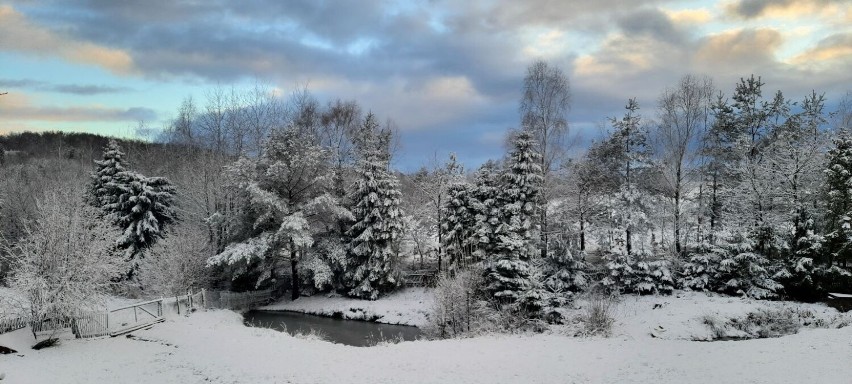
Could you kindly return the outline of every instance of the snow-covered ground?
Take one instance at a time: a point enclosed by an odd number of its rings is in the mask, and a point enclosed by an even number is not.
[[[302,297],[294,301],[287,299],[258,309],[273,311],[290,311],[325,316],[357,320],[367,320],[390,324],[421,326],[425,325],[432,307],[434,299],[430,290],[423,288],[407,288],[374,301],[354,299],[333,295],[317,295],[309,297]]]
[[[705,322],[709,318],[721,325],[733,319],[741,319],[752,313],[780,311],[788,309],[805,320],[809,327],[835,327],[845,325],[852,325],[852,313],[840,313],[835,309],[820,303],[811,304],[798,302],[757,300],[710,293],[683,291],[676,291],[672,296],[647,296],[625,295],[620,296],[613,310],[613,315],[616,321],[613,328],[613,336],[628,339],[639,339],[656,338],[676,340],[709,340],[713,338],[713,331]],[[576,302],[578,309],[568,310],[569,314],[580,315],[587,302],[581,299]],[[729,329],[729,337],[743,336]]]
[[[0,336],[0,344],[20,350],[23,355],[0,355],[0,369],[6,376],[4,383],[103,383],[130,382],[177,383],[549,383],[792,383],[811,382],[848,384],[852,375],[852,328],[804,330],[798,334],[779,338],[743,341],[703,342],[622,337],[584,339],[553,335],[483,337],[463,340],[420,341],[366,348],[351,347],[314,340],[303,340],[270,329],[245,327],[239,314],[227,311],[208,311],[170,320],[149,330],[135,332],[133,338],[123,337],[65,341],[60,346],[39,351],[27,348],[32,342],[25,329]]]
[[[29,348],[34,342],[28,328],[0,336],[0,345],[19,350],[18,354],[0,355],[0,374],[7,376],[0,383],[99,383],[130,382],[185,383],[523,383],[719,383],[738,382],[761,383],[852,383],[852,326],[838,327],[852,322],[852,313],[841,314],[825,305],[760,301],[693,292],[679,292],[671,296],[622,296],[613,312],[617,319],[612,338],[570,338],[571,326],[557,327],[545,335],[496,335],[457,340],[403,342],[368,348],[351,347],[313,339],[298,338],[271,329],[246,327],[238,312],[215,310],[174,317],[148,330],[133,331],[133,337],[63,340],[60,346],[37,351]],[[318,296],[273,304],[266,308],[329,315],[338,312],[352,318],[376,318],[386,322],[423,325],[433,301],[430,290],[409,289],[373,302],[336,297]],[[789,308],[822,328],[803,327],[797,334],[776,338],[739,341],[698,342],[715,336],[705,320],[712,317],[720,324],[761,311],[777,311]],[[587,302],[578,299],[577,308],[566,311],[570,315],[581,315]]]

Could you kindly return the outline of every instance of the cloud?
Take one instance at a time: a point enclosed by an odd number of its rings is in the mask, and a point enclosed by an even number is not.
[[[658,93],[686,73],[709,74],[728,93],[739,76],[762,74],[768,85],[795,93],[810,86],[831,93],[848,86],[850,79],[846,39],[816,41],[819,37],[846,32],[852,17],[848,0],[723,0],[699,6],[684,0],[625,1],[621,0],[474,0],[462,2],[447,0],[412,1],[376,0],[333,2],[306,0],[283,1],[257,0],[242,2],[152,0],[138,3],[106,0],[44,0],[39,2],[8,0],[17,8],[3,7],[0,26],[0,49],[32,55],[56,55],[67,60],[127,70],[141,82],[166,83],[179,90],[186,82],[200,88],[216,83],[229,84],[255,79],[286,90],[305,82],[320,99],[356,99],[363,108],[396,120],[408,141],[406,153],[423,154],[451,147],[459,151],[478,151],[476,157],[503,151],[492,139],[518,123],[517,107],[525,67],[535,58],[544,58],[570,75],[574,103],[569,118],[573,126],[587,131],[604,117],[620,114],[627,97],[638,97],[645,113],[651,115]],[[105,85],[51,85],[51,92],[103,95],[122,91]],[[769,18],[782,18],[785,25],[796,12],[806,12],[788,28]],[[126,109],[100,115],[119,116],[134,113]],[[19,30],[33,32],[32,42]],[[48,90],[31,85],[26,90]]]
[[[813,15],[823,18],[835,20],[844,18],[849,19],[852,8],[848,0],[737,0],[727,4],[724,9],[728,15],[736,18],[747,19],[772,18],[783,19],[793,19]]]
[[[133,63],[129,54],[121,50],[104,47],[88,42],[74,40],[32,23],[23,15],[10,6],[6,5],[0,5],[0,50],[14,51],[32,55],[42,56],[55,54],[68,60],[79,63],[97,65],[115,73],[124,74],[131,72]]]
[[[16,93],[11,93],[0,98],[0,121],[30,121],[63,122],[90,122],[156,120],[157,116],[153,110],[141,107],[121,108],[112,108],[100,106],[52,106],[38,105],[25,95]]]
[[[71,94],[85,96],[121,93],[133,91],[133,89],[128,87],[96,85],[64,84],[56,84],[30,79],[0,79],[0,88],[16,88]]]
[[[814,47],[792,58],[791,61],[794,65],[806,67],[822,67],[834,64],[839,61],[848,63],[852,63],[852,33],[840,33],[828,37],[822,40]],[[847,70],[850,67],[846,65]]]
[[[665,9],[662,10],[670,19],[674,23],[684,25],[696,25],[708,23],[712,20],[713,16],[710,11],[704,8],[699,8],[697,9],[669,10]]]
[[[775,52],[783,42],[782,34],[776,30],[769,28],[760,28],[758,29],[740,29],[726,31],[703,38],[694,57],[694,63],[697,68],[711,73],[716,72],[733,72],[746,73],[755,69],[770,70],[775,62]]]

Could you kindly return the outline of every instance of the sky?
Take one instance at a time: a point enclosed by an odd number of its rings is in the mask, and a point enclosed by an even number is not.
[[[158,0],[136,1],[88,0],[1,0],[0,5],[0,94],[0,133],[51,130],[76,131],[131,137],[139,120],[158,128],[174,117],[181,101],[189,95],[200,101],[215,86],[248,88],[259,82],[285,94],[305,86],[321,101],[351,98],[383,119],[391,117],[399,128],[401,145],[395,166],[407,171],[454,151],[463,162],[472,166],[502,155],[505,132],[519,125],[518,109],[526,66],[539,58],[563,70],[571,84],[572,102],[568,118],[572,135],[581,145],[599,136],[607,117],[621,116],[627,98],[637,97],[645,117],[654,118],[658,95],[685,74],[709,75],[718,89],[730,95],[738,78],[756,74],[765,81],[765,97],[777,90],[798,101],[812,90],[826,94],[829,108],[852,87],[852,0],[732,0],[706,1],[536,0],[402,1],[250,0],[242,1]]]

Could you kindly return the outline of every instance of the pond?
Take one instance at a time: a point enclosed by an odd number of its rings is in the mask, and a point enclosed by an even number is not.
[[[308,333],[312,330],[319,333],[323,339],[331,342],[362,347],[373,346],[382,341],[389,340],[399,340],[410,341],[415,340],[422,334],[417,327],[409,326],[385,324],[365,321],[340,319],[293,312],[279,311],[259,311],[255,310],[244,313],[245,325],[269,328],[293,334],[300,333]]]

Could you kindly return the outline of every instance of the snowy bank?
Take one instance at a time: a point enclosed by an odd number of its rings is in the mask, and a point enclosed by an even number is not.
[[[677,291],[671,296],[650,296],[622,295],[617,297],[618,302],[613,312],[616,322],[612,336],[630,339],[639,339],[656,338],[678,340],[710,340],[714,338],[713,330],[706,322],[712,320],[720,324],[731,320],[741,319],[753,313],[788,310],[812,320],[804,326],[832,328],[852,323],[852,312],[842,313],[822,303],[802,303],[798,302],[757,300],[710,293],[683,291]],[[579,308],[568,312],[577,315],[588,302],[579,299],[576,304]]]
[[[366,348],[349,347],[320,341],[304,340],[273,330],[245,327],[239,314],[227,311],[207,311],[168,321],[149,330],[136,332],[132,338],[123,337],[65,341],[60,346],[39,351],[21,350],[23,355],[0,355],[0,369],[11,383],[104,383],[127,382],[184,383],[419,383],[718,383],[740,382],[763,383],[848,383],[852,373],[848,360],[852,353],[852,328],[807,330],[787,337],[744,341],[707,343],[678,340],[613,338],[609,339],[582,339],[551,335],[485,337],[461,340],[420,341]],[[0,335],[0,345],[17,335]]]
[[[367,320],[390,324],[422,326],[427,323],[429,314],[433,305],[434,298],[431,290],[424,288],[406,288],[406,289],[393,293],[374,301],[347,298],[336,295],[318,295],[307,297],[302,297],[293,301],[288,299],[257,309],[267,311],[287,311],[356,320]]]

